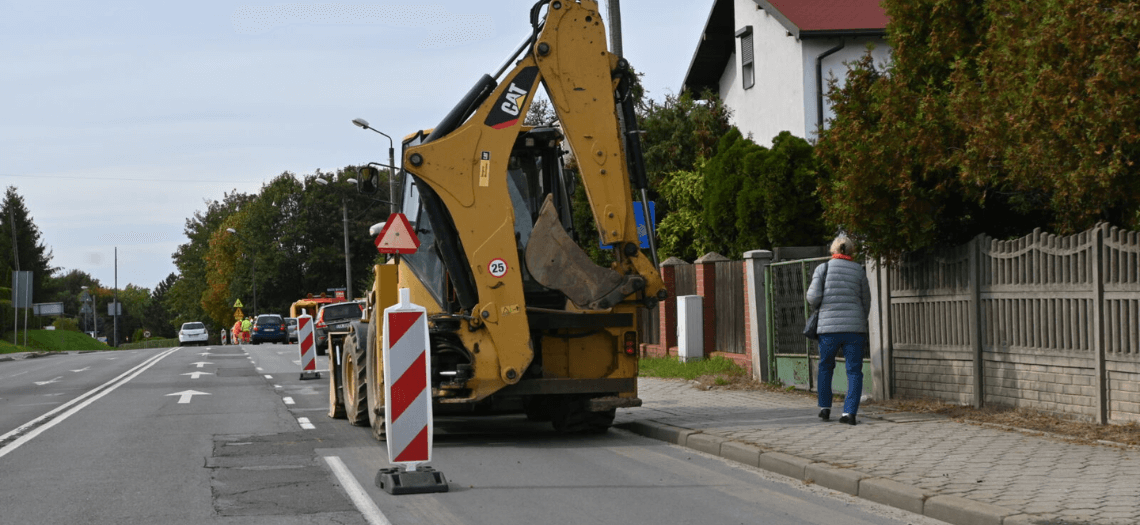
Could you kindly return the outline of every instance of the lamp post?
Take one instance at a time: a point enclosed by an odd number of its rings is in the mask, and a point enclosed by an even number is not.
[[[87,304],[93,296],[87,292],[89,286],[81,286],[81,289],[84,290],[82,298],[82,302],[86,313]],[[88,328],[88,316],[85,315],[84,322],[84,329]],[[94,313],[93,307],[89,314],[93,315]]]
[[[346,275],[346,299],[350,301],[354,299],[352,285],[351,260],[350,254],[349,231],[346,198],[341,193],[342,207],[344,246],[345,267]],[[316,183],[327,186],[330,182],[318,176],[315,180]],[[357,180],[350,178],[345,181],[354,184]]]
[[[389,153],[389,183],[390,193],[389,197],[390,205],[390,213],[396,213],[396,169],[394,163],[394,144],[390,136],[376,129],[371,127],[367,121],[361,118],[354,118],[351,123],[366,130],[371,130],[387,138],[390,142]]]
[[[257,302],[256,275],[256,257],[251,255],[251,276],[253,295],[253,314],[257,315],[258,311]],[[227,228],[227,232],[235,235],[244,241],[248,243],[248,239],[242,235],[233,228]]]

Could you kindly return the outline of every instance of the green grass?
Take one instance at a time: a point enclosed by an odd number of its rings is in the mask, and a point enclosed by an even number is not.
[[[641,376],[667,378],[681,378],[691,380],[704,376],[743,376],[747,372],[732,361],[723,357],[715,356],[708,359],[683,363],[674,357],[665,357],[659,358],[649,357],[640,359],[639,372]],[[722,377],[717,377],[716,384],[729,384],[728,380]]]
[[[13,344],[13,332],[7,332],[0,342],[0,354],[7,353],[35,351],[101,350],[108,350],[109,346],[80,332],[61,330],[27,330],[27,345],[24,347],[25,335],[22,331],[17,333],[15,337],[18,344]]]
[[[168,339],[153,338],[147,340],[135,343],[128,343],[120,344],[118,348],[123,350],[128,349],[166,348],[172,348],[177,346],[181,346],[178,338]]]

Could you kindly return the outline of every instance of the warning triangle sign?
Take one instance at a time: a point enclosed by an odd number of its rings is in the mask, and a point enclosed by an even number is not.
[[[389,217],[383,229],[376,239],[375,244],[379,253],[411,254],[416,252],[420,244],[419,240],[405,215],[401,213],[393,213]]]
[[[234,305],[233,308],[241,308],[244,306],[239,298],[238,300],[236,300]]]

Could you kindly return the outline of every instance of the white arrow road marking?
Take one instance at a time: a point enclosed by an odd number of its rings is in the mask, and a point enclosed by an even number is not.
[[[209,365],[214,363],[208,362],[196,362],[190,364],[197,365],[197,368],[201,368],[205,366],[203,365]]]
[[[62,375],[51,380],[45,381],[38,381],[33,383],[37,385],[37,386],[41,386],[54,383],[57,382],[62,379]]]
[[[212,395],[208,393],[189,390],[185,391],[168,394],[165,396],[180,396],[177,404],[186,404],[190,403],[192,396],[197,395]]]
[[[71,370],[71,372],[76,373],[88,370],[91,367],[84,367],[86,368],[75,370]]]
[[[183,375],[187,375],[191,376],[192,379],[197,379],[202,375],[213,375],[213,373],[203,372],[196,371],[196,372],[180,374]]]

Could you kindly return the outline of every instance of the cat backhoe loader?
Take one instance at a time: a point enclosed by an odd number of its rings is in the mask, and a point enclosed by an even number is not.
[[[542,0],[530,12],[531,34],[494,76],[485,75],[435,128],[410,133],[402,144],[403,184],[398,204],[421,242],[416,254],[399,256],[375,268],[375,284],[368,296],[364,319],[352,326],[339,359],[331,359],[330,415],[372,427],[378,438],[383,437],[382,311],[397,301],[397,288],[409,288],[412,302],[426,307],[429,314],[432,392],[437,414],[517,408],[534,420],[549,420],[557,430],[567,432],[605,431],[611,425],[617,408],[641,406],[636,393],[640,335],[638,314],[666,297],[652,242],[652,228],[644,228],[648,247],[643,249],[633,203],[635,188],[644,206],[646,181],[630,91],[634,78],[628,64],[607,50],[603,20],[595,0]],[[558,126],[527,127],[523,121],[541,85],[557,115]],[[583,185],[598,231],[574,231],[571,203],[577,186]],[[615,261],[610,268],[595,265],[575,241],[596,242],[612,248]],[[563,168],[566,146],[577,161],[577,174]]]

